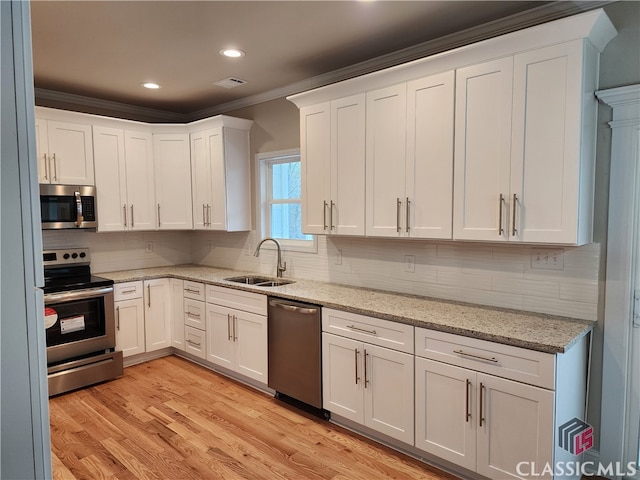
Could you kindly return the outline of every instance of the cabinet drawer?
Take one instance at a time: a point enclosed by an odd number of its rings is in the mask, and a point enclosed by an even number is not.
[[[555,389],[555,355],[491,342],[468,337],[415,327],[415,355],[482,372],[549,389]]]
[[[134,282],[120,283],[114,285],[114,301],[119,301],[137,298],[142,298],[143,294],[143,281],[136,281]]]
[[[184,280],[184,297],[202,301],[205,301],[205,285],[201,283]]]
[[[184,324],[200,330],[206,330],[205,311],[205,302],[191,299],[186,297],[184,300]]]
[[[211,285],[207,285],[206,290],[206,302],[235,309],[266,316],[267,314],[267,296],[245,291]]]
[[[322,313],[322,330],[342,336],[412,354],[414,350],[414,327],[410,325],[367,316],[323,308]]]
[[[185,351],[202,359],[206,359],[206,334],[204,331],[185,325]]]

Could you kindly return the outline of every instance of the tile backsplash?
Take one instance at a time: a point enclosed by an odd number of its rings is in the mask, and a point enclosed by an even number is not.
[[[600,244],[592,244],[581,247],[537,247],[514,245],[444,242],[440,243],[414,240],[318,236],[316,253],[283,251],[283,261],[288,262],[285,277],[303,278],[493,306],[566,316],[597,321]],[[43,232],[44,248],[87,247],[91,249],[92,271],[96,273],[119,270],[192,263],[251,271],[275,276],[275,250],[264,248],[259,258],[254,257],[253,252],[259,240],[255,232],[226,233],[222,232],[143,232],[97,233],[88,231],[61,230]],[[562,263],[559,270],[532,269],[532,255],[537,252],[562,252]]]

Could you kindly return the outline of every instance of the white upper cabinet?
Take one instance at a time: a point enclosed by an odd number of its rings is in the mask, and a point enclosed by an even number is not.
[[[509,192],[512,93],[513,58],[509,57],[457,70],[456,75],[456,121],[454,199],[454,238],[470,240],[505,241],[508,237],[506,222],[508,215],[507,205]]]
[[[404,194],[406,138],[406,83],[367,93],[366,124],[366,235],[394,237],[402,236],[401,213],[405,200]]]
[[[39,183],[65,184],[76,185],[94,185],[94,175],[92,133],[90,124],[78,124],[37,118],[35,123],[37,147]]]
[[[234,231],[246,231],[251,229],[251,201],[249,147],[249,135],[250,121],[220,116],[221,126],[191,133],[191,160],[193,221],[195,229],[204,229]],[[231,127],[225,124],[232,123]]]
[[[374,236],[579,245],[592,241],[596,118],[597,104],[593,94],[598,80],[598,56],[617,32],[603,10],[596,10],[517,31],[288,97],[300,108],[302,156],[308,160],[303,173],[303,222],[307,233],[336,233],[355,222],[346,221],[332,194],[333,171],[354,166],[334,151],[342,141],[345,153],[357,146],[354,121],[335,123],[335,101],[366,95],[365,235]],[[362,235],[360,230],[353,228],[343,233]],[[357,180],[351,194],[360,192]]]
[[[93,126],[95,153],[98,231],[152,230],[156,227],[152,139],[151,134],[143,132],[124,131],[116,128]]]
[[[331,193],[330,180],[330,152],[331,130],[330,124],[331,114],[330,101],[322,104],[309,106],[300,110],[301,148],[301,169],[302,231],[306,234],[318,234],[329,233],[329,205]]]
[[[364,222],[365,202],[365,94],[348,97],[301,109],[301,144],[303,232],[313,234],[363,235],[365,230]]]
[[[454,239],[565,244],[583,244],[591,241],[592,236],[595,100],[587,93],[595,90],[597,83],[597,51],[583,40],[576,40],[457,70]]]
[[[416,238],[452,239],[452,215],[454,104],[454,72],[450,71],[412,81],[407,84],[407,139],[404,214],[402,218],[405,236]]]
[[[157,214],[157,227],[161,230],[167,229],[171,230],[188,229],[193,229],[190,152],[189,135],[185,133],[168,134],[170,133],[153,134],[154,171]]]

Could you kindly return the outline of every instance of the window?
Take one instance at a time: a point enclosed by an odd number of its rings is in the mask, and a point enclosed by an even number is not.
[[[311,235],[306,235],[302,232],[301,171],[300,155],[298,150],[285,151],[257,154],[257,169],[258,175],[261,222],[259,222],[261,237],[272,237],[278,239],[284,249],[306,251],[315,250],[315,238]]]

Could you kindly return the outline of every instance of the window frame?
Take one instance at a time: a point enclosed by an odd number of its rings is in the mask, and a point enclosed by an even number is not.
[[[300,201],[292,201],[288,199],[278,199],[273,202],[272,195],[271,177],[272,165],[280,163],[289,163],[293,160],[301,161],[300,148],[259,153],[255,154],[256,211],[257,215],[256,228],[258,237],[257,241],[272,235],[270,229],[270,208],[273,204],[302,203],[302,189]],[[317,253],[317,235],[309,235],[313,238],[309,240],[277,239],[283,250],[310,253]],[[275,249],[274,245],[269,242],[264,244],[262,248]]]

